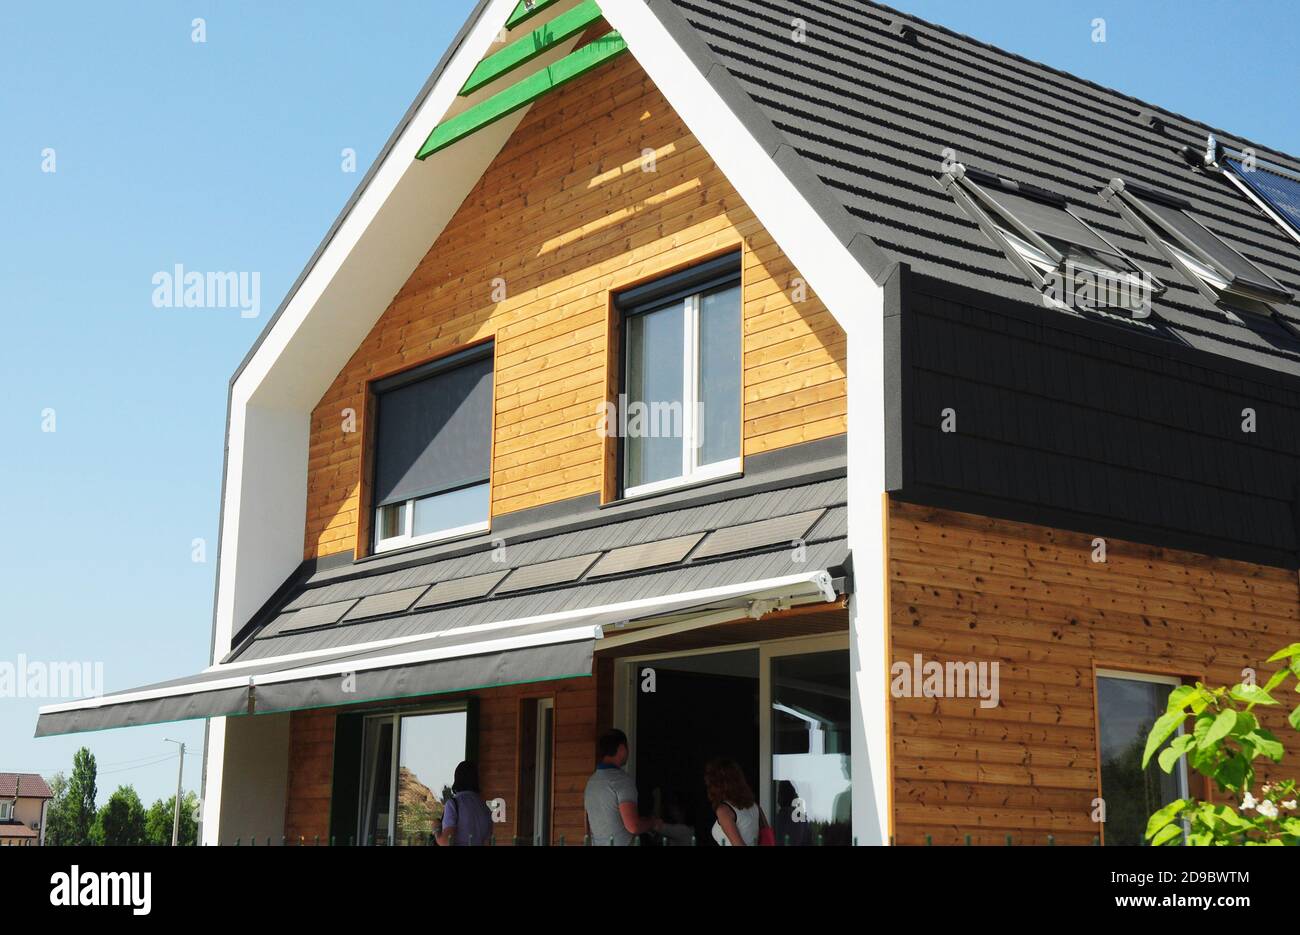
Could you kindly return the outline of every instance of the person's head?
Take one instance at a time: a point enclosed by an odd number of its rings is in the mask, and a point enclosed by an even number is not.
[[[707,764],[705,770],[705,782],[708,798],[715,809],[725,801],[738,809],[748,808],[754,804],[755,798],[741,769],[734,760],[727,758],[717,758]]]
[[[454,793],[469,792],[480,793],[479,775],[476,764],[472,761],[462,761],[455,769],[452,789]]]
[[[625,765],[629,757],[628,738],[621,729],[613,728],[602,733],[597,740],[597,752],[598,762],[612,764],[619,767]]]

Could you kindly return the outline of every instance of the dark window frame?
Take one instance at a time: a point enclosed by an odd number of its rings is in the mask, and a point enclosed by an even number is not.
[[[489,511],[486,521],[490,528],[490,493],[492,481],[491,455],[495,425],[495,337],[392,374],[372,380],[367,385],[367,411],[370,424],[365,437],[366,451],[362,453],[366,474],[366,518],[368,530],[365,546],[371,554],[385,553],[419,545],[483,534],[481,529],[459,534],[449,530],[447,535],[436,533],[399,540],[395,545],[381,546],[381,542],[394,542],[393,537],[381,540],[379,515],[382,508],[404,503],[406,512],[410,513],[421,496],[383,502],[374,494],[380,456],[382,424],[379,415],[381,398],[386,394],[485,360],[492,361],[492,395],[489,401],[488,448],[488,471],[485,480],[473,480],[439,491],[437,495],[449,494],[485,483],[489,484]]]

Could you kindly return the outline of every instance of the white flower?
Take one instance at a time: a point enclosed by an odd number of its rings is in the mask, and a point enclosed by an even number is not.
[[[1283,801],[1281,804],[1283,808],[1290,810],[1295,810],[1297,807],[1297,802],[1296,798],[1291,800]]]
[[[1260,815],[1271,820],[1277,818],[1278,812],[1277,805],[1267,799],[1258,803],[1257,810]]]
[[[1267,795],[1271,792],[1271,786],[1267,784],[1262,787],[1262,794]]]
[[[1257,801],[1248,789],[1240,807],[1241,810],[1247,810],[1255,808],[1257,804]]]

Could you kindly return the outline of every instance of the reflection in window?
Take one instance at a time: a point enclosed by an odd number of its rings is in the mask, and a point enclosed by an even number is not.
[[[1165,712],[1170,691],[1179,683],[1176,679],[1111,674],[1097,678],[1097,697],[1102,793],[1106,808],[1105,845],[1142,845],[1148,818],[1162,806],[1186,794],[1185,764],[1181,761],[1173,774],[1164,773],[1154,756],[1144,771],[1141,765],[1148,735],[1156,719]]]
[[[443,806],[458,763],[466,757],[467,716],[464,710],[403,715],[387,714],[367,718],[365,723],[360,824],[360,842],[365,845],[406,845],[427,844],[431,834],[440,828]]]
[[[738,254],[703,264],[697,270],[632,290],[619,299],[625,322],[624,394],[627,413],[623,474],[624,495],[633,496],[736,473],[740,469],[742,344],[740,271]]]
[[[773,825],[779,845],[846,845],[851,843],[850,691],[848,650],[774,658],[772,665],[772,737]]]

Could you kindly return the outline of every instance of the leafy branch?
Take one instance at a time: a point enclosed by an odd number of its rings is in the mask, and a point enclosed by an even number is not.
[[[1265,784],[1257,797],[1252,791],[1256,774],[1255,762],[1261,757],[1280,764],[1286,749],[1273,733],[1262,727],[1253,709],[1281,704],[1274,695],[1288,680],[1296,680],[1295,691],[1300,693],[1300,643],[1295,643],[1270,656],[1268,663],[1285,662],[1263,687],[1248,681],[1230,687],[1210,688],[1201,683],[1176,687],[1170,694],[1166,712],[1156,720],[1148,737],[1142,763],[1144,770],[1154,755],[1164,773],[1172,773],[1179,760],[1185,758],[1190,767],[1213,781],[1220,792],[1240,805],[1216,804],[1188,797],[1174,800],[1151,816],[1144,836],[1153,845],[1300,845],[1300,818],[1297,814],[1297,782],[1293,779]],[[1295,706],[1288,718],[1291,727],[1300,732],[1300,705]],[[1185,729],[1189,718],[1193,721],[1190,730]]]

